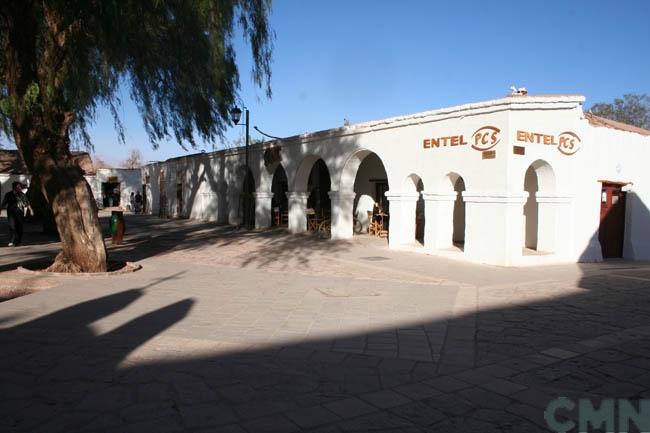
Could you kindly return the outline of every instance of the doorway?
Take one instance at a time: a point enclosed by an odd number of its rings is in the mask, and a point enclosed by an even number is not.
[[[599,237],[603,258],[623,258],[623,252],[625,224],[625,212],[626,194],[623,190],[624,183],[606,182],[602,182],[600,216]]]
[[[177,183],[176,190],[176,216],[178,217],[182,217],[183,207],[183,190],[182,183]]]
[[[273,176],[271,191],[273,193],[272,200],[272,225],[277,226],[288,226],[288,199],[286,194],[288,190],[288,183],[286,173],[281,164],[278,164]]]
[[[453,226],[452,241],[453,245],[460,249],[462,251],[464,251],[465,239],[466,217],[466,208],[462,193],[466,190],[464,179],[459,175],[453,182],[454,189],[456,196],[456,200],[454,201],[453,214]]]
[[[417,182],[416,190],[418,193],[418,198],[416,203],[415,224],[415,240],[422,245],[424,245],[425,218],[425,205],[422,193],[424,189],[423,183],[421,179]]]
[[[166,186],[165,173],[161,170],[160,174],[159,183],[159,217],[164,218],[168,218],[167,205],[167,197]]]
[[[147,205],[148,207],[147,196],[147,184],[143,184],[142,187],[142,207],[141,212],[142,214],[146,214],[148,210]]]
[[[120,182],[114,181],[110,178],[108,182],[102,183],[102,199],[104,207],[120,207],[120,197],[121,193],[120,186]]]

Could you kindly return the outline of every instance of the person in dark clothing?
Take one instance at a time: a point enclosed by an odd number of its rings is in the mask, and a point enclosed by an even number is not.
[[[8,246],[18,246],[22,240],[24,219],[27,212],[32,210],[26,195],[22,191],[22,186],[20,182],[12,182],[12,190],[6,193],[2,202],[0,209],[6,207],[9,227],[10,241]]]
[[[143,199],[142,196],[139,191],[136,194],[134,199],[135,205],[134,209],[136,214],[140,213],[142,210]]]

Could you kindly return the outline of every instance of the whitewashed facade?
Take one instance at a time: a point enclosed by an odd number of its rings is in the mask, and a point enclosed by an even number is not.
[[[270,227],[279,194],[273,176],[285,177],[289,232],[300,233],[307,230],[306,209],[312,204],[314,185],[312,169],[323,164],[330,179],[328,198],[319,191],[321,202],[327,201],[331,214],[333,240],[353,237],[354,217],[366,225],[368,211],[381,193],[388,200],[390,211],[389,246],[496,265],[521,265],[556,262],[595,261],[604,259],[600,240],[601,208],[619,200],[607,198],[602,185],[615,185],[624,201],[624,229],[621,233],[622,257],[635,260],[650,260],[650,176],[645,166],[650,159],[650,132],[606,121],[582,112],[584,97],[572,95],[516,96],[357,124],[250,146],[250,168],[255,184],[255,227]],[[240,196],[246,170],[244,148],[176,158],[142,168],[150,213],[234,224],[241,222]],[[323,190],[323,168],[315,188]]]

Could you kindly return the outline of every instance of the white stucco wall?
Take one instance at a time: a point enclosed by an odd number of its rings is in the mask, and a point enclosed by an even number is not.
[[[389,184],[390,224],[389,243],[394,248],[418,246],[415,240],[415,214],[417,198],[424,197],[425,230],[422,250],[439,255],[451,248],[454,229],[454,209],[464,202],[465,224],[463,251],[456,254],[466,260],[503,265],[558,261],[587,261],[602,260],[598,238],[601,180],[634,182],[628,195],[624,257],[635,259],[650,259],[649,207],[650,193],[644,162],[649,160],[650,140],[647,136],[591,125],[582,113],[583,96],[512,97],[359,124],[290,138],[250,148],[250,168],[255,180],[256,202],[256,226],[270,226],[272,177],[278,164],[282,164],[288,179],[289,231],[296,233],[304,231],[308,179],[312,167],[319,158],[325,162],[331,178],[332,238],[351,237],[353,211],[371,206],[375,187],[367,179],[385,176],[377,170],[378,164],[360,165],[369,154],[381,161]],[[143,177],[149,175],[149,212],[159,214],[160,174],[166,178],[167,207],[162,214],[235,224],[242,220],[239,200],[244,178],[244,148],[179,158],[143,167]],[[526,234],[524,206],[529,197],[525,187],[525,174],[531,166],[540,189],[534,195],[537,226],[527,230],[536,230],[536,248],[543,253],[527,257],[523,251]],[[568,133],[579,137],[579,150],[560,152],[557,142]],[[265,167],[263,153],[270,146],[280,146],[280,161]],[[544,134],[551,144],[524,141],[518,131]],[[495,132],[495,145],[475,141],[484,131]],[[182,183],[183,209],[178,213],[176,191],[177,183]],[[455,137],[440,141],[440,147],[426,146],[424,139]],[[453,186],[461,176],[466,189],[458,195]],[[416,191],[415,184],[420,179],[423,184],[423,192]],[[458,233],[461,218],[456,216],[456,229]]]
[[[109,178],[116,178],[120,185],[120,207],[130,210],[130,196],[131,192],[137,193],[139,190],[142,194],[142,175],[141,169],[104,168],[97,170],[95,175],[89,176],[85,176],[90,186],[96,200],[102,201],[102,184],[109,181]]]

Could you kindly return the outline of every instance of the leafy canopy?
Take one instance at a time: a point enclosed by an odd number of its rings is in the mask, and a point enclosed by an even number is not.
[[[612,120],[618,121],[645,129],[650,129],[650,97],[645,94],[626,94],[622,98],[617,98],[611,103],[598,103],[592,106],[590,110],[593,114]]]
[[[229,123],[229,110],[235,103],[240,82],[233,42],[238,27],[252,48],[254,82],[270,95],[271,59],[274,35],[268,24],[271,0],[4,0],[0,5],[0,46],[4,54],[0,57],[0,115],[5,134],[12,136],[12,123],[18,106],[31,110],[44,110],[54,104],[75,115],[71,130],[91,146],[86,127],[94,118],[99,105],[110,107],[118,133],[123,141],[123,130],[117,110],[121,102],[118,95],[120,85],[126,86],[141,115],[145,129],[154,146],[161,140],[173,137],[182,146],[188,143],[195,147],[195,135],[208,142],[215,142]],[[21,72],[33,68],[37,77],[17,94],[10,90],[21,87],[10,81],[16,77],[7,73],[12,61],[9,51],[19,54]]]

